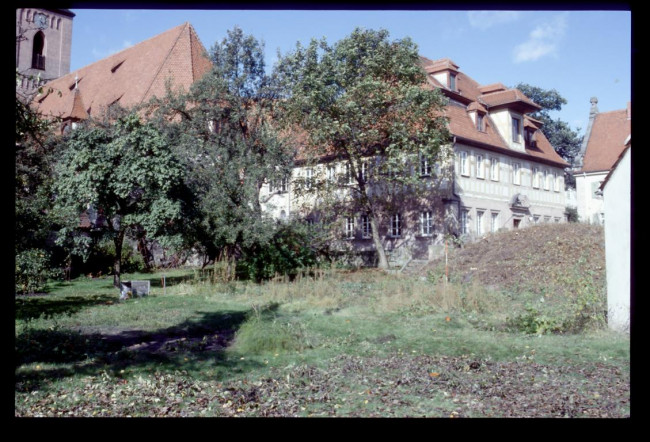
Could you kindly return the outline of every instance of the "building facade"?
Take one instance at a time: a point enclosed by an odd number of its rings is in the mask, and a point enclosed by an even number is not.
[[[75,14],[66,9],[52,9],[20,8],[16,11],[16,66],[19,77],[17,81],[17,92],[21,98],[26,99],[34,95],[39,87],[48,82],[69,73],[70,67],[73,20]]]
[[[624,148],[624,142],[631,132],[631,106],[629,102],[626,109],[600,113],[597,106],[598,101],[595,96],[591,100],[591,105],[589,121],[579,156],[577,168],[573,171],[576,182],[576,198],[579,221],[595,224],[604,224],[605,214],[603,197],[600,187]]]
[[[527,115],[541,108],[516,89],[508,89],[500,83],[482,86],[463,73],[455,63],[448,59],[432,61],[422,57],[422,65],[427,72],[430,85],[441,90],[449,100],[445,110],[453,139],[451,164],[430,165],[435,171],[451,167],[453,173],[450,180],[436,182],[429,195],[429,203],[416,208],[407,208],[384,219],[379,229],[386,249],[395,264],[414,259],[431,259],[442,252],[445,238],[451,235],[470,241],[501,229],[513,229],[544,222],[565,222],[566,216],[564,169],[569,166],[554,150],[540,129],[542,123]],[[325,162],[317,167],[296,168],[290,179],[280,184],[270,183],[262,189],[262,206],[274,217],[280,219],[306,217],[305,199],[300,192],[292,192],[292,183],[309,177],[330,174],[341,176],[346,173],[344,163]],[[368,219],[362,214],[345,214],[338,225],[339,237],[345,239],[348,249],[370,253],[374,248],[368,230]],[[420,170],[420,174],[424,179],[429,175]]]

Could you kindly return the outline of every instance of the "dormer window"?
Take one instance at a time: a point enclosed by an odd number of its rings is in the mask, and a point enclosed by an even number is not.
[[[525,143],[527,147],[534,147],[535,145],[535,140],[534,131],[530,129],[525,129],[524,132]]]
[[[484,115],[479,112],[477,112],[476,117],[476,127],[478,131],[485,132],[485,128]]]
[[[457,90],[456,85],[456,80],[457,74],[450,72],[449,75],[449,87],[452,91],[456,91]]]
[[[521,122],[520,118],[512,117],[512,139],[514,143],[521,143]]]

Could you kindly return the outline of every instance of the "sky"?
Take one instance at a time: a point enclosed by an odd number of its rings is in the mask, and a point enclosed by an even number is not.
[[[548,90],[554,89],[568,101],[560,111],[550,113],[552,117],[566,122],[583,135],[588,121],[591,97],[597,97],[599,112],[624,109],[631,98],[631,65],[632,59],[631,12],[623,10],[474,11],[464,10],[255,10],[73,9],[74,14],[71,65],[73,71],[186,22],[192,25],[207,50],[225,38],[228,31],[236,26],[265,43],[267,71],[271,70],[278,53],[285,54],[294,49],[298,41],[305,45],[313,38],[324,38],[332,44],[350,34],[356,27],[388,30],[392,39],[410,38],[416,43],[422,56],[432,59],[449,58],[457,64],[461,72],[483,85],[500,82],[509,87],[525,83]]]

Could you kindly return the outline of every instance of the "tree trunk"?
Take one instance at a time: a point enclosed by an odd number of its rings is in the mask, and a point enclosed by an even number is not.
[[[386,254],[383,245],[381,241],[377,222],[375,213],[369,213],[368,216],[370,221],[373,241],[378,257],[378,268],[386,270],[388,267],[388,262]]]
[[[113,269],[114,281],[114,286],[121,289],[120,268],[121,270],[121,256],[124,238],[125,234],[124,230],[119,230],[114,238],[115,253]]]

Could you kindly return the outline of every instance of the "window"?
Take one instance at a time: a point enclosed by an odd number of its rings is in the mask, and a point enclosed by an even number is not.
[[[329,165],[328,167],[327,165],[326,173],[328,182],[334,182],[336,179],[336,166],[334,165]]]
[[[513,183],[516,185],[521,185],[521,173],[520,164],[518,163],[513,163]]]
[[[421,156],[420,161],[420,176],[424,177],[425,176],[430,176],[432,172],[431,162],[429,160],[426,156]]]
[[[364,183],[368,181],[369,171],[369,164],[367,161],[363,161],[361,164],[361,178]]]
[[[521,121],[519,118],[513,117],[512,120],[512,138],[513,142],[518,143],[522,142],[521,141],[520,136],[521,138]]]
[[[484,211],[477,210],[476,223],[476,234],[481,236],[484,232],[483,231],[483,219]]]
[[[550,190],[550,184],[551,176],[549,171],[547,170],[546,169],[544,176],[544,189],[546,190]]]
[[[533,219],[534,224],[538,224],[540,220],[540,216],[539,215],[535,215],[534,214]]]
[[[454,73],[450,73],[449,76],[449,88],[454,91],[456,91],[456,81],[457,75]]]
[[[537,188],[539,188],[539,171],[537,167],[533,167],[532,172],[532,187]]]
[[[362,238],[366,239],[371,238],[372,234],[372,230],[369,217],[366,215],[364,215],[360,217]]]
[[[483,160],[483,155],[476,155],[476,178],[485,178],[485,163]]]
[[[490,228],[492,233],[498,232],[497,231],[499,227],[498,224],[499,213],[497,212],[492,212],[491,215],[491,224]]]
[[[469,210],[467,209],[462,209],[460,213],[460,228],[461,234],[467,234],[468,232],[468,228]]]
[[[476,117],[476,124],[477,130],[481,131],[481,132],[485,131],[484,122],[484,118],[483,114],[477,112]]]
[[[305,181],[305,187],[310,190],[313,184],[313,177],[314,173],[313,168],[307,168],[305,172],[305,176],[306,180]]]
[[[353,174],[352,173],[352,169],[349,163],[346,163],[345,166],[345,172],[347,184],[354,184],[355,182],[355,178]]]
[[[553,176],[554,190],[555,192],[559,192],[560,190],[560,178],[557,173],[558,172],[553,172]]]
[[[354,217],[346,217],[346,238],[349,239],[353,239],[354,237],[354,232],[355,228],[354,221]]]
[[[429,211],[420,213],[420,234],[423,236],[429,236],[433,235],[433,213]]]
[[[42,31],[38,31],[34,36],[33,44],[32,61],[32,68],[34,69],[45,70],[45,57],[43,53],[45,45],[45,37]]]
[[[399,237],[401,236],[402,226],[402,222],[401,215],[399,214],[395,214],[391,216],[390,236],[395,237]]]
[[[500,180],[499,179],[499,161],[496,157],[491,159],[490,168],[490,176],[491,180],[496,181]]]
[[[469,176],[470,175],[469,168],[468,153],[464,151],[460,151],[460,164],[461,174],[465,176]]]
[[[272,180],[270,183],[270,192],[286,193],[288,189],[288,178],[284,177],[282,179],[278,180]]]

